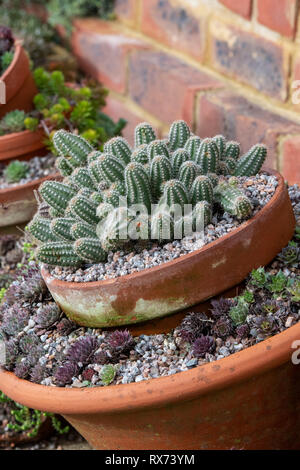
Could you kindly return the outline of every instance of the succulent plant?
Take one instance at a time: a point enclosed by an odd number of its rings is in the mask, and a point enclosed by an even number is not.
[[[213,326],[212,331],[216,336],[222,338],[226,339],[225,338],[233,333],[233,327],[232,322],[228,317],[222,316],[224,317],[221,317],[215,322]]]
[[[122,355],[120,354],[125,354],[129,352],[134,348],[135,344],[135,342],[132,336],[128,330],[115,330],[108,336],[107,341],[109,348],[113,355],[117,354]]]
[[[98,339],[94,336],[89,335],[79,339],[72,344],[69,349],[66,356],[68,362],[73,362],[77,364],[80,363],[87,365],[91,362],[95,352],[99,346]]]
[[[110,385],[113,381],[115,377],[116,373],[116,369],[113,365],[109,364],[105,365],[104,365],[101,371],[100,375],[102,383],[107,386],[108,385]]]
[[[61,313],[61,312],[58,306],[54,303],[49,303],[51,304],[41,306],[37,310],[37,312],[34,318],[36,322],[39,326],[41,328],[48,328],[52,326],[53,324],[59,320]]]
[[[58,386],[64,386],[71,383],[72,382],[72,378],[78,374],[79,370],[79,369],[78,365],[74,362],[67,361],[69,362],[65,362],[62,366],[58,367],[54,375],[55,381]]]
[[[1,326],[1,330],[5,332],[9,336],[15,336],[23,330],[27,326],[30,316],[30,312],[27,308],[19,307],[16,303],[13,306],[6,310],[3,315],[3,320]]]
[[[24,271],[20,273],[20,277],[15,281],[11,284],[6,294],[5,301],[7,304],[12,305],[22,299],[22,301],[37,301],[42,299],[44,295],[48,292],[46,285],[41,275],[40,271],[36,265],[30,265],[30,267]]]
[[[237,304],[231,308],[229,312],[229,316],[236,327],[241,325],[245,323],[247,316],[249,312],[249,304],[241,297],[240,296],[237,300]]]
[[[232,300],[230,299],[224,298],[222,297],[218,300],[212,300],[211,303],[212,307],[211,312],[212,317],[216,320],[228,314],[232,306]]]
[[[146,123],[139,124],[135,131],[135,147],[133,151],[123,137],[116,137],[106,143],[102,152],[94,150],[90,143],[81,137],[61,130],[54,134],[53,142],[59,156],[57,167],[65,178],[62,182],[48,181],[39,188],[43,201],[51,208],[44,217],[40,212],[29,225],[29,230],[40,245],[37,251],[37,259],[50,265],[77,266],[105,261],[108,251],[118,250],[135,238],[130,233],[129,226],[139,228],[138,237],[143,238],[142,233],[151,228],[159,241],[173,240],[175,223],[182,224],[184,218],[182,210],[187,203],[193,210],[193,227],[197,227],[196,220],[200,218],[204,226],[211,222],[213,202],[217,202],[232,215],[240,219],[249,217],[253,211],[250,201],[241,190],[226,181],[223,175],[232,175],[232,161],[239,163],[239,146],[235,143],[226,144],[224,137],[218,136],[214,139],[202,139],[192,135],[185,121],[176,121],[171,126],[168,138],[164,140],[158,140],[152,127]],[[252,150],[247,157],[243,156],[243,174],[255,174],[260,168]],[[144,220],[142,225],[145,231],[141,231],[141,222],[136,217],[136,205],[143,208]],[[167,235],[163,234],[165,225],[170,225]],[[150,215],[153,206],[157,208]],[[180,214],[177,219],[177,211],[179,207]]]
[[[35,383],[40,384],[43,380],[43,379],[47,377],[47,369],[42,364],[38,363],[31,369],[30,374],[30,381]]]
[[[0,136],[3,135],[10,133],[15,133],[23,131],[25,128],[24,122],[26,115],[24,111],[16,110],[7,113],[0,121]]]
[[[266,286],[269,291],[275,294],[279,294],[283,292],[287,286],[288,284],[288,277],[282,272],[284,271],[279,271],[276,275],[272,276],[269,277],[269,281],[267,285]]]
[[[39,343],[39,339],[38,336],[33,333],[29,333],[31,334],[26,334],[21,337],[19,343],[19,347],[23,354],[28,355],[32,350],[36,348],[36,347]]]
[[[27,162],[23,162],[17,160],[13,161],[9,164],[9,166],[8,164],[4,171],[4,176],[5,180],[9,183],[14,183],[18,182],[22,179],[25,178],[28,173],[29,169],[29,166]]]
[[[30,365],[26,359],[21,359],[23,360],[18,361],[14,369],[14,374],[18,377],[22,379],[26,379],[29,375],[30,371]]]
[[[77,325],[66,317],[63,317],[56,326],[58,331],[63,335],[67,335],[71,333],[74,329],[78,328],[78,325]]]
[[[250,283],[254,285],[255,286],[262,288],[265,287],[268,279],[268,275],[263,267],[261,267],[257,269],[252,271],[251,274]]]
[[[193,348],[192,351],[194,356],[198,358],[200,358],[205,357],[206,353],[212,353],[215,348],[215,341],[213,337],[206,335],[201,335],[201,336],[197,338],[193,344]]]
[[[181,338],[185,341],[192,343],[200,336],[209,334],[211,329],[212,324],[212,320],[210,320],[206,314],[199,312],[192,312],[187,314],[183,320],[179,327],[179,334]]]
[[[236,334],[238,338],[242,339],[246,338],[249,334],[249,326],[246,324],[242,324],[244,325],[239,325],[236,329]]]
[[[292,241],[288,245],[288,246],[284,248],[278,256],[279,259],[284,265],[289,266],[298,266],[300,262],[300,249],[297,243]]]
[[[5,354],[6,352],[5,368],[8,370],[12,370],[14,367],[19,353],[18,342],[15,338],[12,338],[5,342]]]
[[[300,303],[300,279],[297,279],[291,286],[291,287],[287,289],[290,294],[292,295],[291,300],[296,303]]]

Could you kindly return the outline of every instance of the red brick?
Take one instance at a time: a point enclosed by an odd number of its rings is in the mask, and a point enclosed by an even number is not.
[[[117,121],[121,118],[127,119],[127,124],[122,133],[127,140],[132,146],[134,143],[134,129],[140,122],[144,122],[146,119],[136,114],[125,105],[127,104],[111,96],[106,99],[106,106],[102,109],[106,114],[116,121]],[[160,130],[151,123],[155,127],[158,138],[161,135]]]
[[[221,3],[234,12],[248,19],[251,17],[252,9],[252,0],[219,0],[220,2]]]
[[[135,51],[130,55],[129,68],[129,93],[132,99],[140,106],[148,111],[161,121],[167,124],[175,120],[185,118],[192,126],[195,97],[198,91],[219,87],[222,85],[217,80],[180,60],[168,54],[154,51]]]
[[[285,102],[287,95],[287,83],[288,79],[287,74],[288,68],[287,59],[281,47],[274,43],[250,32],[243,31],[217,21],[213,21],[211,25],[212,45],[212,58],[213,64],[217,69],[230,76],[253,87],[258,91],[279,99]]]
[[[291,93],[291,101],[296,111],[300,111],[300,55],[297,55],[294,61],[292,77],[290,95]]]
[[[297,5],[297,0],[257,0],[257,18],[260,23],[277,32],[288,37],[293,38],[295,34],[296,27]]]
[[[118,18],[119,19],[127,23],[133,24],[135,21],[137,13],[137,0],[115,0],[114,10]]]
[[[199,98],[197,113],[198,121],[196,133],[202,137],[215,135],[221,133],[225,135],[227,139],[236,140],[241,143],[242,152],[245,152],[253,145],[257,143],[265,143],[268,148],[268,157],[266,165],[273,168],[277,168],[278,153],[278,141],[281,136],[292,134],[300,133],[300,126],[293,122],[253,104],[243,97],[232,92],[228,91],[220,91],[204,94]]]
[[[287,138],[284,142],[282,147],[281,164],[282,168],[282,172],[284,176],[291,185],[296,183],[300,184],[300,135],[296,136],[292,136]]]
[[[141,41],[122,33],[109,23],[91,19],[76,20],[72,40],[72,44],[74,52],[83,68],[110,89],[120,93],[125,93],[127,86],[127,76],[126,76],[128,56],[131,50],[148,47]]]
[[[154,38],[159,41],[164,43],[168,46],[173,47],[177,50],[185,52],[199,60],[203,59],[205,48],[205,40],[206,18],[197,18],[183,5],[178,4],[177,6],[169,0],[148,0],[142,3],[142,17],[141,26],[142,30],[145,34]]]

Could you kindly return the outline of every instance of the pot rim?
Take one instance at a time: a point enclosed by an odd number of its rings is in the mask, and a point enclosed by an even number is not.
[[[0,189],[0,204],[10,203],[9,196],[16,192],[20,192],[21,190],[22,194],[24,190],[31,189],[33,190],[45,181],[48,180],[56,179],[60,177],[60,173],[55,173],[39,178],[20,185],[17,185]],[[1,201],[1,196],[4,195],[8,197],[4,200],[6,201]],[[20,196],[22,195],[21,193]]]
[[[73,388],[64,388],[35,384],[15,376],[13,372],[8,372],[0,368],[0,389],[12,399],[29,407],[66,415],[76,415],[100,413],[102,414],[117,413],[153,408],[158,408],[181,401],[188,401],[248,380],[253,376],[260,375],[280,366],[289,360],[294,349],[292,346],[295,340],[299,341],[300,329],[300,322],[286,330],[255,345],[217,361],[207,363],[187,371],[179,372],[173,375],[151,379],[137,383],[85,388],[81,389]]]
[[[275,170],[267,168],[263,171],[277,177],[278,185],[273,196],[269,202],[254,216],[240,225],[231,232],[223,236],[199,249],[175,259],[154,267],[148,268],[138,272],[100,281],[84,282],[79,283],[60,280],[52,276],[47,268],[45,263],[41,263],[41,272],[45,282],[53,288],[67,289],[71,289],[75,291],[86,289],[92,289],[100,286],[109,286],[109,285],[126,283],[137,278],[141,278],[148,275],[150,273],[160,272],[168,268],[173,265],[174,266],[184,263],[190,258],[217,247],[222,243],[229,238],[236,237],[246,226],[250,226],[254,224],[258,218],[261,218],[266,211],[269,211],[276,202],[280,196],[281,192],[285,190],[285,184],[283,176]]]
[[[28,130],[30,129],[25,129],[25,130],[18,132],[11,133],[1,136],[0,137],[0,144],[9,143],[14,140],[23,140],[23,138],[29,136],[29,135],[33,137],[40,138],[45,135],[42,129],[37,129],[34,131]]]

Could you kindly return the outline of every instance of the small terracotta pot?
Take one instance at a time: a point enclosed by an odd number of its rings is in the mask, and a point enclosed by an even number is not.
[[[6,164],[15,159],[22,160],[27,160],[36,155],[44,155],[46,152],[44,141],[46,136],[42,130],[38,130],[34,132],[27,130],[21,132],[8,134],[4,136],[0,136],[0,163]]]
[[[0,104],[0,119],[8,112],[16,109],[21,110],[28,111],[32,109],[32,103],[34,95],[38,92],[34,82],[34,80],[30,70],[29,59],[21,44],[16,41],[15,46],[15,52],[13,61],[0,78],[1,81],[5,83],[6,93],[6,104]]]
[[[104,281],[79,283],[60,281],[51,276],[45,267],[42,268],[42,275],[54,299],[71,319],[81,325],[95,327],[106,327],[124,325],[155,319],[187,308],[225,291],[238,284],[254,269],[269,263],[293,236],[295,225],[295,218],[286,186],[281,175],[271,170],[269,172],[277,176],[279,184],[271,201],[258,213],[235,230],[201,249],[164,264],[132,274]]]
[[[54,180],[61,179],[60,175],[54,174],[46,177],[37,179],[25,184],[14,186],[10,188],[4,188],[0,190],[0,227],[4,227],[23,223],[30,221],[37,209],[37,202],[35,196],[34,191],[37,190],[42,183],[47,180]]]
[[[300,367],[292,364],[293,343],[300,339],[300,323],[291,328],[250,348],[215,362],[173,375],[132,384],[77,389],[49,387],[35,384],[18,378],[12,373],[0,370],[0,389],[12,399],[29,407],[62,414],[95,449],[156,450],[249,449],[253,450],[262,449],[299,449],[300,417]]]

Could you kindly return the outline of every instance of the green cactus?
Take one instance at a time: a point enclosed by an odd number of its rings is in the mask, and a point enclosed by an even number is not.
[[[199,169],[198,165],[194,162],[190,160],[183,163],[180,168],[178,176],[178,180],[182,182],[187,190],[190,191],[191,188],[195,179],[198,175],[199,173]]]
[[[226,157],[226,140],[224,136],[222,135],[217,135],[211,140],[215,143],[217,147],[219,156],[219,160],[224,160]]]
[[[252,206],[250,201],[241,190],[229,184],[225,183],[220,183],[215,190],[215,194],[218,201],[227,212],[235,216],[239,219],[243,219],[249,217],[252,213]]]
[[[161,140],[156,140],[151,142],[148,146],[148,159],[151,164],[152,159],[158,156],[164,156],[168,158],[169,158],[169,152],[167,146],[165,142]]]
[[[83,260],[89,262],[100,262],[105,261],[107,255],[102,248],[100,242],[98,238],[81,238],[76,240],[74,244],[74,250],[77,256]]]
[[[185,145],[190,136],[190,130],[188,126],[184,121],[180,120],[178,120],[173,123],[170,128],[168,140],[170,151],[174,151],[180,148],[184,148]]]
[[[172,166],[173,170],[173,177],[178,179],[178,175],[181,167],[184,162],[191,160],[190,156],[187,150],[182,149],[178,149],[172,154],[171,161]]]
[[[66,241],[70,241],[74,240],[74,239],[71,233],[71,228],[74,223],[76,223],[76,219],[72,218],[58,218],[52,220],[50,225],[50,229],[51,231],[58,240]]]
[[[62,176],[66,177],[71,175],[73,171],[73,167],[71,166],[66,158],[62,157],[58,157],[55,162],[55,167],[58,169]]]
[[[132,151],[128,143],[125,138],[119,137],[115,137],[108,141],[104,146],[104,152],[110,154],[114,156],[121,161],[125,166],[130,162],[131,156]]]
[[[185,204],[189,204],[189,199],[187,189],[181,181],[173,179],[168,181],[164,184],[164,190],[162,198],[164,203],[170,208],[174,205],[179,205],[183,209]]]
[[[242,220],[252,214],[251,202],[239,188],[239,176],[247,175],[259,170],[265,157],[266,149],[261,145],[253,147],[247,154],[239,159],[240,147],[236,142],[226,142],[223,136],[203,140],[192,134],[184,121],[177,121],[171,126],[168,140],[157,140],[153,129],[148,123],[141,123],[135,130],[135,147],[132,151],[124,138],[115,138],[105,144],[104,152],[93,150],[89,143],[80,137],[61,130],[55,134],[54,141],[59,154],[56,166],[64,177],[63,182],[49,181],[40,186],[41,197],[49,207],[45,218],[37,215],[29,225],[29,231],[41,245],[38,250],[38,259],[51,265],[78,266],[88,263],[105,261],[108,252],[122,249],[131,240],[145,239],[151,229],[152,237],[161,242],[174,239],[178,231],[188,228],[199,231],[212,221],[212,208],[216,202],[235,217]],[[148,212],[140,213],[141,204]],[[154,206],[156,211],[150,213]]]
[[[97,186],[95,186],[92,178],[88,169],[88,168],[81,167],[74,170],[71,176],[71,181],[79,188],[87,188],[91,190],[95,190]]]
[[[128,164],[125,170],[125,178],[126,190],[129,204],[143,204],[147,209],[150,213],[152,199],[150,183],[148,175],[146,171],[140,163],[132,162]]]
[[[82,238],[93,238],[93,239],[97,238],[96,227],[95,225],[91,225],[84,222],[76,222],[71,226],[70,233],[72,237],[74,241],[75,240]]]
[[[87,198],[83,196],[74,196],[71,200],[68,206],[68,215],[80,219],[80,220],[89,224],[96,224],[100,221],[96,213],[97,206],[92,201]]]
[[[157,138],[154,130],[152,126],[148,123],[144,122],[145,123],[140,123],[135,129],[135,148],[136,148],[144,144],[148,144]]]
[[[99,181],[105,181],[109,185],[115,182],[124,180],[124,171],[125,167],[124,163],[114,156],[110,154],[104,154],[99,157],[96,161],[92,163],[91,167],[92,166],[96,165],[95,170],[97,172]]]
[[[213,203],[214,194],[213,189],[213,187],[209,177],[204,175],[199,175],[194,181],[191,189],[190,194],[191,203],[194,205],[201,201],[206,201],[211,204]]]
[[[163,190],[162,184],[172,178],[172,166],[170,160],[165,156],[157,156],[153,158],[150,167],[150,181],[152,193],[155,197],[159,198]]]
[[[196,136],[191,136],[187,141],[184,147],[184,150],[188,153],[189,157],[188,159],[195,161],[196,161],[196,159],[197,153],[200,147],[202,140],[200,137]]]
[[[170,240],[173,238],[174,224],[173,218],[169,213],[162,211],[156,211],[153,215],[151,219],[151,238],[155,240],[162,241]]]
[[[131,156],[131,161],[140,163],[143,165],[144,165],[149,163],[148,150],[148,145],[144,144],[143,144],[134,150]]]
[[[209,224],[211,223],[212,217],[212,207],[211,205],[208,201],[204,200],[202,201],[197,203],[194,208],[192,213],[193,219],[193,230],[200,232]]]
[[[225,160],[228,160],[226,159],[231,158],[237,161],[240,155],[240,144],[236,142],[232,141],[228,142],[227,142],[226,146],[225,155]]]
[[[82,259],[77,256],[74,250],[72,243],[62,242],[48,242],[37,248],[36,256],[39,261],[45,263],[49,265],[55,265],[68,267],[69,266],[80,266],[82,263]]]
[[[75,168],[86,164],[88,155],[93,151],[93,147],[83,138],[77,135],[74,135],[64,130],[60,130],[54,133],[53,142],[54,146],[59,155],[66,158],[71,165]]]
[[[217,173],[219,166],[219,154],[218,149],[216,143],[211,140],[213,139],[204,139],[201,143],[196,156],[196,163],[199,165],[201,174],[213,173]]]
[[[250,150],[237,161],[237,165],[234,174],[236,176],[253,176],[257,174],[265,161],[267,154],[267,149],[265,145],[261,144],[258,144],[253,146]]]
[[[51,221],[51,219],[49,219],[43,218],[37,215],[36,215],[29,224],[28,226],[28,230],[34,238],[40,242],[56,241],[57,240],[53,233],[52,232],[50,227]]]
[[[46,181],[40,186],[39,191],[41,195],[45,202],[59,214],[63,214],[64,210],[66,209],[68,205],[70,200],[76,195],[76,190],[66,184],[60,182],[54,181]]]

